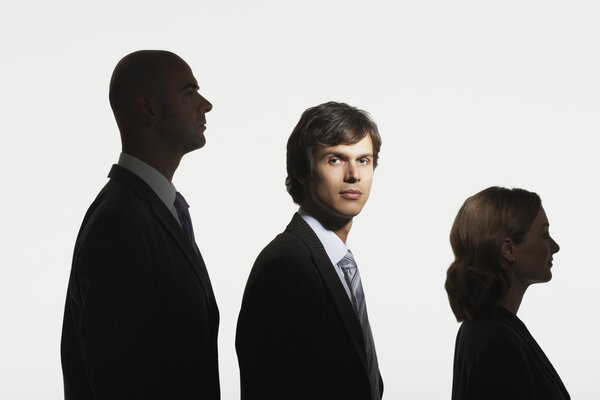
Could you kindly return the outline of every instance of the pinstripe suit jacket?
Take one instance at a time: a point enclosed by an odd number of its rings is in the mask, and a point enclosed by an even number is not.
[[[166,206],[143,180],[126,169],[115,165],[109,174],[110,180],[97,197],[86,214],[76,242],[65,307],[61,347],[65,399],[220,399],[217,354],[217,337],[219,314],[204,262]]]
[[[236,347],[240,367],[242,400],[296,399],[324,399],[367,400],[371,399],[366,363],[365,347],[361,327],[346,293],[320,241],[308,224],[296,213],[284,232],[277,236],[259,255],[251,271],[245,291],[237,326]],[[380,378],[381,393],[384,385]]]

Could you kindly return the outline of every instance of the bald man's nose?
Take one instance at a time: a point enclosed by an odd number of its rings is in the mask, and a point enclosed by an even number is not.
[[[211,111],[213,107],[211,102],[207,100],[207,99],[200,95],[201,99],[200,107],[202,111],[206,113]]]

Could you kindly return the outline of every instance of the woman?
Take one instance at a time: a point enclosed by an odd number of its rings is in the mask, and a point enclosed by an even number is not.
[[[571,399],[560,378],[543,352],[516,314],[528,285],[533,283],[546,282],[551,279],[552,255],[559,251],[559,246],[549,235],[547,218],[538,195],[525,190],[490,187],[467,199],[459,211],[452,227],[450,239],[455,258],[448,270],[445,286],[451,307],[458,321],[463,321],[457,336],[455,352],[452,398],[457,400],[482,399],[533,399]]]

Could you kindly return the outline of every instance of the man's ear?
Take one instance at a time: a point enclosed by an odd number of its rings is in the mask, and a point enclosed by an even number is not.
[[[136,97],[134,105],[136,113],[137,113],[141,120],[152,126],[156,124],[158,120],[159,110],[158,103],[154,97],[149,96],[145,95]]]
[[[507,237],[504,240],[502,247],[501,253],[502,255],[509,264],[511,264],[515,262],[514,250],[513,245],[514,247],[514,244],[511,238]]]

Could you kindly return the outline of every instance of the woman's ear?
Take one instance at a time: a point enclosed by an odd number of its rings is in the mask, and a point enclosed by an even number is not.
[[[515,258],[513,248],[513,244],[514,246],[512,239],[508,237],[507,236],[504,240],[502,247],[501,253],[502,255],[509,264],[513,264],[515,262]]]

